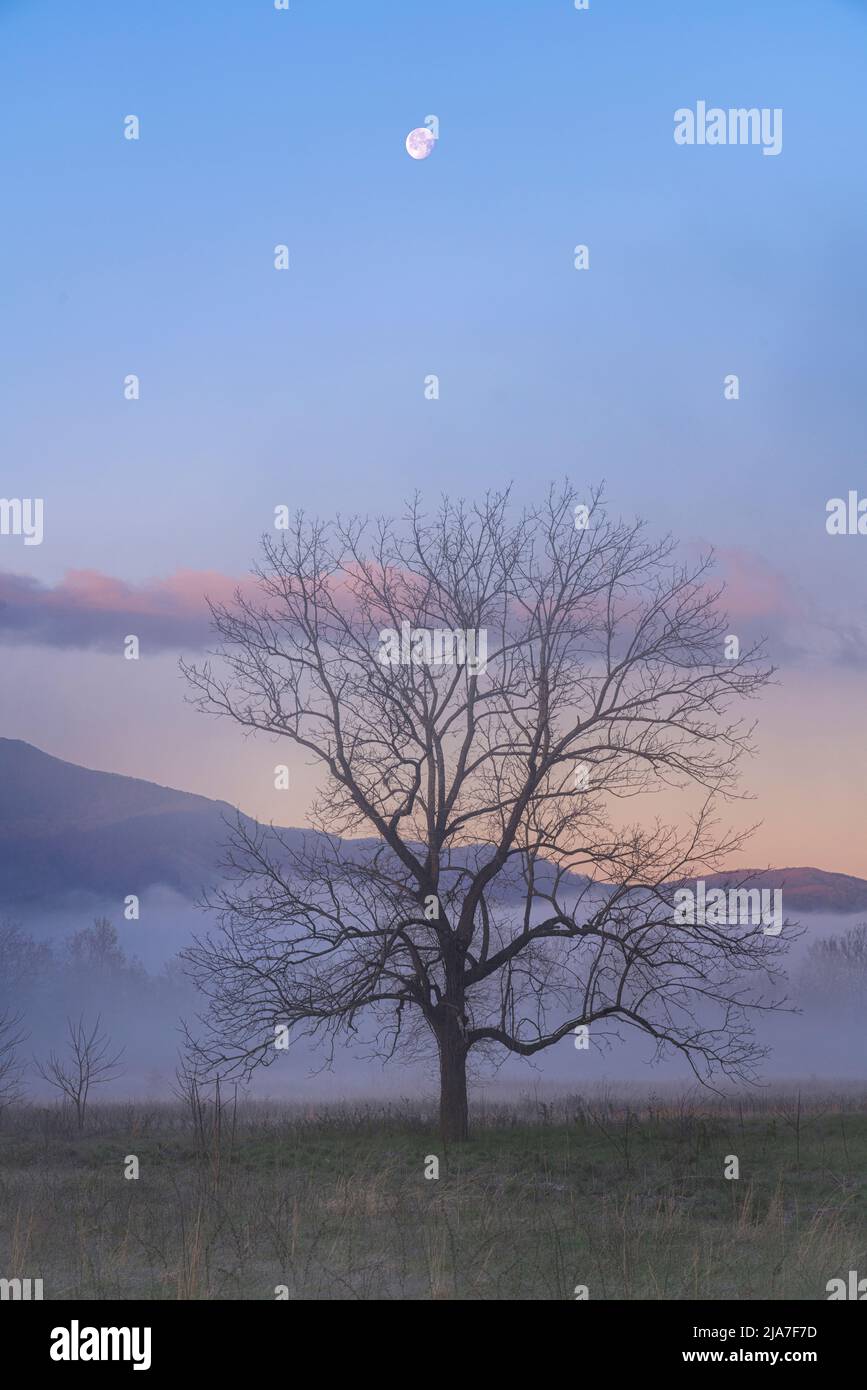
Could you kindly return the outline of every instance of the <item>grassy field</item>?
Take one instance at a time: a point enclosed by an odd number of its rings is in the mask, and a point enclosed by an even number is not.
[[[321,1108],[246,1101],[192,1113],[179,1104],[93,1105],[80,1135],[61,1111],[33,1106],[6,1112],[0,1126],[0,1277],[43,1278],[45,1299],[274,1299],[279,1285],[294,1299],[572,1299],[577,1285],[587,1285],[591,1299],[825,1299],[827,1280],[855,1269],[867,1276],[867,1092],[755,1094],[741,1099],[624,1097],[609,1094],[476,1108],[472,1141],[446,1154],[437,1137],[432,1110],[416,1104]],[[440,1159],[439,1179],[425,1179],[425,1159],[432,1154]],[[739,1159],[739,1179],[723,1177],[728,1155]],[[140,1164],[137,1180],[123,1176],[133,1154]]]

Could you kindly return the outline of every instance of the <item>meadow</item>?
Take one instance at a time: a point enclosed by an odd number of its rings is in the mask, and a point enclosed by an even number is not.
[[[416,1101],[313,1106],[241,1099],[91,1104],[82,1132],[63,1108],[35,1104],[7,1109],[0,1120],[0,1277],[43,1279],[45,1299],[563,1300],[585,1285],[591,1299],[827,1299],[826,1281],[867,1267],[867,1089],[841,1083],[840,1087],[764,1090],[725,1098],[702,1092],[654,1094],[628,1088],[474,1105],[472,1140],[446,1151],[438,1139],[434,1104]],[[739,1163],[737,1179],[723,1176],[733,1155]]]

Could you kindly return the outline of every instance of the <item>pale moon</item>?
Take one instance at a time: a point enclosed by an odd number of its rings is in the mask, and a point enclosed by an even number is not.
[[[432,151],[435,143],[434,137],[429,129],[423,127],[412,130],[407,137],[405,144],[407,152],[414,160],[426,159]]]

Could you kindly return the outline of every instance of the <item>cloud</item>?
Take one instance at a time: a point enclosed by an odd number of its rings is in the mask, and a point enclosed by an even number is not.
[[[92,570],[71,570],[53,587],[27,576],[0,571],[0,643],[28,643],[53,647],[116,651],[126,636],[133,633],[152,651],[197,651],[209,646],[214,639],[206,599],[230,605],[238,588],[249,597],[258,586],[252,577],[240,579],[217,572],[180,569],[166,578],[135,584]],[[769,658],[782,667],[813,661],[853,669],[867,668],[867,624],[860,613],[830,616],[794,582],[769,566],[761,556],[740,547],[716,549],[715,578],[725,583],[721,606],[728,616],[731,631],[740,637],[742,645],[766,637]],[[351,571],[336,585],[338,606],[352,605]]]
[[[830,614],[812,597],[786,576],[771,568],[761,556],[741,548],[720,548],[715,551],[718,576],[726,583],[721,605],[727,611],[733,632],[748,643],[765,637],[769,659],[781,666],[802,665],[809,662],[853,669],[867,668],[867,626],[862,615],[856,612]]]
[[[765,620],[774,624],[801,619],[804,615],[804,600],[799,597],[790,581],[783,575],[771,569],[761,557],[742,548],[726,548],[715,551],[720,577],[725,581],[725,593],[722,601],[730,616],[738,620],[759,623]]]
[[[152,650],[201,649],[210,641],[210,617],[204,595],[216,601],[230,601],[236,588],[250,584],[213,571],[179,570],[171,576],[137,585],[90,570],[71,570],[53,587],[30,577],[0,572],[0,642],[24,642],[64,648],[115,650],[127,635],[134,634]]]

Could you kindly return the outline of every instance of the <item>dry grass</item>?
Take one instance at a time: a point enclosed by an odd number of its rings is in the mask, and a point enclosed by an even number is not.
[[[827,1281],[854,1268],[867,1275],[867,1095],[852,1089],[724,1098],[609,1092],[478,1106],[471,1143],[444,1153],[427,1104],[318,1107],[225,1100],[219,1117],[211,1104],[198,1119],[178,1104],[95,1105],[86,1134],[78,1135],[60,1110],[31,1107],[5,1113],[0,1131],[0,1276],[43,1278],[46,1299],[273,1299],[281,1285],[292,1299],[565,1299],[582,1283],[594,1299],[823,1299]],[[740,1180],[724,1179],[724,1160],[734,1153],[740,1160]],[[141,1163],[138,1181],[123,1178],[125,1159],[134,1153]],[[440,1156],[440,1180],[424,1180],[425,1158]]]

